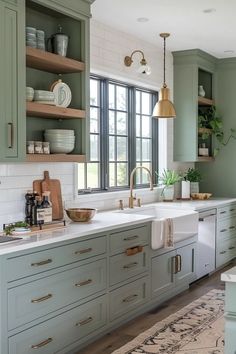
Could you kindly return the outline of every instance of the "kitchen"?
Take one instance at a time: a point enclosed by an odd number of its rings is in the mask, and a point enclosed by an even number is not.
[[[163,75],[163,54],[162,41],[158,34],[166,29],[165,21],[156,31],[151,43],[132,34],[124,33],[124,29],[120,30],[108,24],[100,22],[98,14],[96,19],[96,7],[98,12],[101,4],[98,0],[91,5],[92,16],[91,23],[90,50],[91,54],[90,58],[91,74],[109,77],[115,80],[128,82],[157,92],[162,87]],[[73,163],[54,162],[50,161],[30,163],[18,162],[24,160],[25,146],[21,143],[24,139],[26,122],[22,121],[19,127],[23,131],[19,135],[19,146],[22,156],[12,158],[11,163],[9,163],[10,156],[2,150],[1,154],[0,177],[1,184],[0,209],[1,225],[24,219],[24,196],[28,189],[32,189],[32,181],[43,178],[43,171],[48,170],[52,179],[60,179],[63,198],[66,207],[72,205],[83,207],[93,207],[101,210],[118,209],[119,200],[124,200],[125,208],[128,202],[129,190],[107,193],[101,199],[101,195],[92,193],[77,196],[77,179],[82,177],[77,175],[77,166]],[[227,146],[223,147],[213,163],[197,162],[196,166],[201,172],[204,177],[200,187],[203,192],[211,192],[216,197],[234,198],[233,188],[234,182],[234,166],[232,165],[235,141],[231,141]],[[230,87],[224,92],[234,92],[235,79],[233,65],[233,59],[228,60],[230,68],[223,69],[227,66],[226,58],[219,70],[219,76],[220,88],[214,93],[214,97],[224,119],[224,126],[226,130],[234,127],[233,103],[233,96],[223,93],[225,86]],[[159,120],[159,168],[167,168],[180,171],[184,171],[194,166],[194,162],[178,162],[174,161],[173,150],[177,151],[177,148],[173,149],[173,119],[167,120]],[[166,80],[172,95],[174,90],[173,79],[173,59],[170,51],[182,50],[199,48],[219,59],[222,54],[210,48],[195,42],[191,47],[185,47],[183,42],[176,48],[177,34],[170,28],[171,36],[167,39]],[[131,67],[125,67],[124,62],[124,57],[131,54],[136,49],[141,49],[153,71],[150,76],[145,75],[137,76],[136,68],[139,63],[139,55],[133,57],[134,62]],[[147,190],[137,190],[137,197],[141,198],[141,204],[156,202],[162,190],[156,187],[155,192]],[[43,119],[27,118],[29,127],[27,128],[33,135],[34,123],[37,127],[45,125],[49,129],[58,126],[46,123]],[[15,6],[22,6],[20,1],[1,1],[1,14],[3,14],[3,5],[7,4],[6,9],[15,9]],[[137,14],[133,18],[141,33],[147,24],[137,22],[136,18],[142,16]],[[32,17],[34,26],[40,28],[40,17]],[[75,129],[76,124],[71,119],[68,127],[64,124],[61,128]],[[220,16],[221,10],[205,14],[210,22],[209,16]],[[24,90],[25,84],[24,71],[22,68],[20,84]],[[85,151],[85,141],[76,148],[80,153]],[[34,84],[35,78],[30,76],[27,85]],[[38,1],[47,6],[52,6],[51,1]],[[79,108],[81,97],[74,103],[74,107]],[[1,78],[10,74],[5,72],[2,65]],[[1,140],[5,142],[4,129],[1,129]],[[50,29],[50,34],[56,33],[57,29],[54,22],[53,30]],[[21,47],[24,45],[23,34],[19,39]],[[74,86],[74,77],[69,80],[72,89]],[[68,8],[63,10],[70,15],[73,11]],[[3,98],[5,94],[1,94],[1,104],[4,108]],[[55,74],[50,77],[50,82],[55,81]],[[63,28],[70,28],[64,20]],[[213,208],[220,208],[221,204],[216,205],[212,204]],[[26,78],[33,69],[28,68]],[[42,77],[43,84],[49,78]],[[28,328],[37,323],[35,319]],[[30,2],[26,2],[28,7],[30,12]],[[17,334],[17,329],[10,334]],[[4,336],[8,336],[4,328]],[[59,0],[57,6],[62,6]],[[70,34],[71,40],[73,40],[73,34]],[[78,54],[72,53],[72,58]],[[227,182],[225,183],[225,175],[227,175]],[[22,7],[18,12],[22,14]],[[230,50],[228,46],[223,50]],[[100,216],[97,214],[94,221]],[[204,5],[203,10],[209,6]],[[5,327],[2,322],[1,328]],[[1,91],[4,93],[4,86]],[[224,54],[230,56],[234,54]],[[33,25],[26,22],[27,25]],[[78,125],[83,129],[82,125]]]

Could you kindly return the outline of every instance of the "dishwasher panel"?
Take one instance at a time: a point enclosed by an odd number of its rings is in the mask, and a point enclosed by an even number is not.
[[[198,236],[197,249],[196,274],[198,279],[211,272],[215,270],[215,246],[216,224],[216,209],[212,209],[204,212],[200,212],[199,215]]]

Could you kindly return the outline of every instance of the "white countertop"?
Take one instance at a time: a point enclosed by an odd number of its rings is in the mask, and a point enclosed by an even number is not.
[[[119,214],[112,212],[97,213],[94,218],[90,222],[76,223],[72,222],[62,229],[58,230],[38,233],[30,236],[24,235],[18,237],[23,237],[23,239],[5,243],[0,244],[0,255],[2,255],[37,247],[52,244],[57,242],[64,241],[72,240],[76,238],[91,235],[98,233],[105,232],[109,230],[113,230],[121,227],[132,226],[145,222],[147,222],[153,219],[153,217],[147,215],[125,214]]]
[[[227,282],[236,282],[236,267],[234,267],[225,272],[221,274],[221,280]]]
[[[185,209],[190,209],[198,211],[203,210],[209,209],[210,208],[214,208],[225,205],[229,203],[236,202],[236,198],[211,198],[207,200],[193,200],[187,201],[177,200],[173,202],[163,202],[157,203],[160,207],[164,208],[169,207]]]

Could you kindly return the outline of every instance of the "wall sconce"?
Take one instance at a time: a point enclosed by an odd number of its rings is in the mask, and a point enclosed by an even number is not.
[[[145,75],[150,75],[151,73],[151,69],[149,65],[147,65],[147,62],[144,56],[144,53],[140,50],[134,50],[131,54],[130,56],[125,56],[124,61],[125,66],[131,67],[129,66],[131,66],[133,62],[132,58],[135,53],[140,53],[142,56],[142,58],[140,62],[141,65],[140,66],[138,69],[138,73],[147,74]]]

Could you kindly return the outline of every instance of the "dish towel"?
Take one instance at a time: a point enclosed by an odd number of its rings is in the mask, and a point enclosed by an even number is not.
[[[153,250],[155,250],[161,248],[162,246],[164,234],[164,228],[166,219],[155,219],[157,220],[153,220],[152,225],[151,242],[151,246]]]
[[[173,248],[174,246],[174,240],[173,223],[173,219],[171,218],[166,218],[164,224],[164,231],[163,229],[164,237],[164,248]]]

